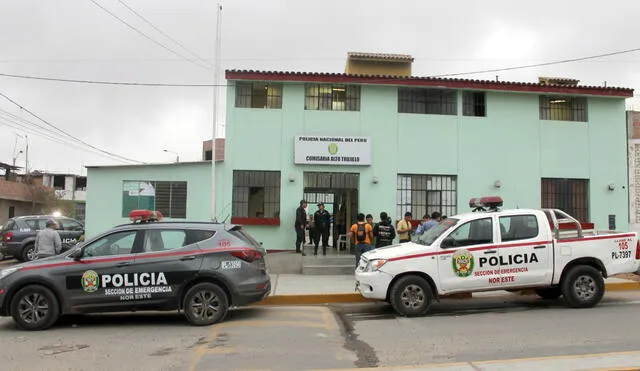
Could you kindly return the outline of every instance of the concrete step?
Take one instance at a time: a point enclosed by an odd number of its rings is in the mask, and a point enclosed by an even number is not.
[[[303,275],[353,275],[355,271],[355,262],[352,264],[330,265],[304,265],[302,271]]]
[[[330,255],[324,256],[320,254],[316,256],[312,255],[310,256],[308,255],[302,258],[303,267],[305,265],[351,265],[355,266],[355,256],[351,255]]]

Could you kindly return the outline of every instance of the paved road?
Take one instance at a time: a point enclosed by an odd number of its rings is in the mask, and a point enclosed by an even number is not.
[[[254,307],[231,312],[226,323],[210,327],[192,327],[176,314],[139,314],[96,316],[78,316],[66,318],[51,330],[35,333],[19,331],[7,317],[0,320],[0,365],[10,365],[11,370],[176,370],[333,370],[369,367],[416,366],[426,370],[438,362],[440,371],[558,370],[593,370],[599,368],[640,366],[640,334],[637,330],[637,314],[640,309],[640,292],[610,292],[599,307],[588,310],[568,310],[560,302],[544,301],[529,297],[492,298],[448,301],[435,306],[430,317],[408,319],[396,317],[387,305],[365,304],[325,307]],[[603,355],[586,355],[607,352]]]

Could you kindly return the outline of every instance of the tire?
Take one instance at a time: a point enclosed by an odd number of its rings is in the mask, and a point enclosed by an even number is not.
[[[183,306],[185,316],[191,325],[198,326],[205,326],[214,324],[220,322],[225,318],[228,311],[228,300],[225,291],[215,284],[206,282],[197,284],[190,288],[184,297]],[[203,308],[203,303],[213,304],[213,307],[208,307],[205,311]]]
[[[23,262],[28,262],[36,259],[35,251],[35,245],[33,244],[28,244],[23,248],[22,255],[20,260]]]
[[[411,275],[400,278],[392,287],[390,294],[390,301],[393,308],[398,314],[407,317],[413,317],[425,315],[431,305],[433,297],[431,285],[423,278],[415,275]]]
[[[541,298],[550,300],[557,299],[562,295],[562,290],[558,287],[555,287],[551,288],[539,289],[535,290],[536,294]]]
[[[11,301],[11,315],[18,326],[27,331],[36,331],[48,329],[60,318],[60,309],[59,302],[56,296],[52,291],[45,287],[40,285],[29,285],[19,290],[13,297]],[[41,309],[34,310],[34,306],[40,306]],[[39,313],[38,317],[34,316]]]
[[[599,303],[604,295],[605,288],[604,279],[598,270],[590,266],[577,266],[570,269],[561,284],[561,290],[565,300],[570,307],[575,308],[589,308],[594,306]]]

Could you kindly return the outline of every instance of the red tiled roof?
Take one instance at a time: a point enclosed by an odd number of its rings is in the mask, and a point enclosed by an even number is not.
[[[341,83],[360,84],[391,85],[445,88],[526,92],[561,94],[586,95],[621,97],[633,97],[633,89],[616,87],[554,85],[535,83],[485,80],[426,77],[409,76],[363,75],[336,73],[301,72],[285,71],[230,70],[226,70],[225,76],[227,80],[272,81],[307,82]]]
[[[348,58],[367,59],[379,59],[399,61],[414,61],[414,59],[411,55],[405,54],[399,54],[377,53],[353,52],[348,52]]]

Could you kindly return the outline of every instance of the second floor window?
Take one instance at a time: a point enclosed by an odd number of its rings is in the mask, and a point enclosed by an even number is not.
[[[252,83],[240,82],[236,84],[236,96],[235,107],[240,108],[255,108],[278,109],[282,108],[282,84],[256,83]]]
[[[305,110],[322,110],[345,111],[360,111],[360,86],[354,85],[313,84],[306,86]]]
[[[398,93],[398,113],[405,113],[430,114],[447,115],[457,115],[457,91],[453,90],[437,89],[411,88],[399,88]]]
[[[540,112],[540,120],[551,120],[568,121],[587,122],[587,102],[586,98],[582,97],[550,96],[540,96],[539,108]]]

